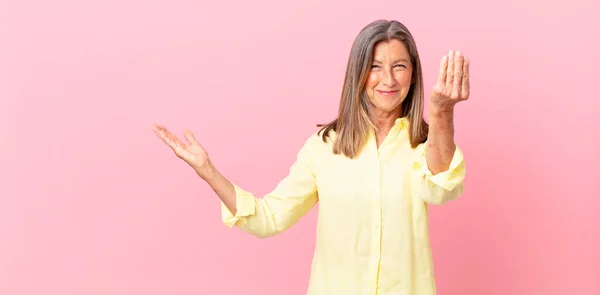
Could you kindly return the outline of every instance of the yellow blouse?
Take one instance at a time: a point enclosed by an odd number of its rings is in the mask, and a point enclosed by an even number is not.
[[[318,201],[319,205],[316,243],[307,295],[348,295],[383,294],[430,295],[436,294],[428,227],[427,204],[442,204],[462,195],[465,167],[462,151],[457,147],[448,170],[434,175],[429,171],[425,156],[426,142],[414,149],[410,147],[407,118],[399,118],[378,149],[373,131],[360,156],[354,160],[332,153],[332,143],[336,133],[325,144],[316,132],[306,140],[287,176],[269,193],[262,198],[258,198],[234,184],[237,195],[237,212],[234,216],[221,202],[222,220],[229,227],[235,226],[258,237],[267,237],[288,229],[310,210]]]

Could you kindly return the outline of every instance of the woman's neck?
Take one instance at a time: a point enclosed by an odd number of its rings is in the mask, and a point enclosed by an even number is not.
[[[377,145],[378,147],[385,138],[389,132],[394,126],[396,121],[399,117],[399,112],[390,112],[388,113],[376,113],[373,117],[372,121],[375,127],[375,133],[377,141]]]

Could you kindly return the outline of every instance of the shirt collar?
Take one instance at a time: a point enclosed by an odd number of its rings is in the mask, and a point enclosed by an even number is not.
[[[401,130],[407,127],[408,125],[408,118],[406,115],[405,117],[401,117],[396,119],[395,122],[394,129],[398,129]]]

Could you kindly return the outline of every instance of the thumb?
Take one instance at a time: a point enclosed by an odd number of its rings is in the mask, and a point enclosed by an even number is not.
[[[184,132],[184,136],[189,143],[192,144],[197,144],[199,145],[198,141],[195,138],[192,132],[188,129],[187,128]]]

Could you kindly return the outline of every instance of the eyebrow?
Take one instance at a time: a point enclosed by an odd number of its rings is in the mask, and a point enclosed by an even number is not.
[[[395,64],[402,61],[405,62],[409,62],[408,60],[404,59],[399,59],[393,62]],[[381,64],[382,62],[378,60],[375,59],[374,62],[379,63]]]

